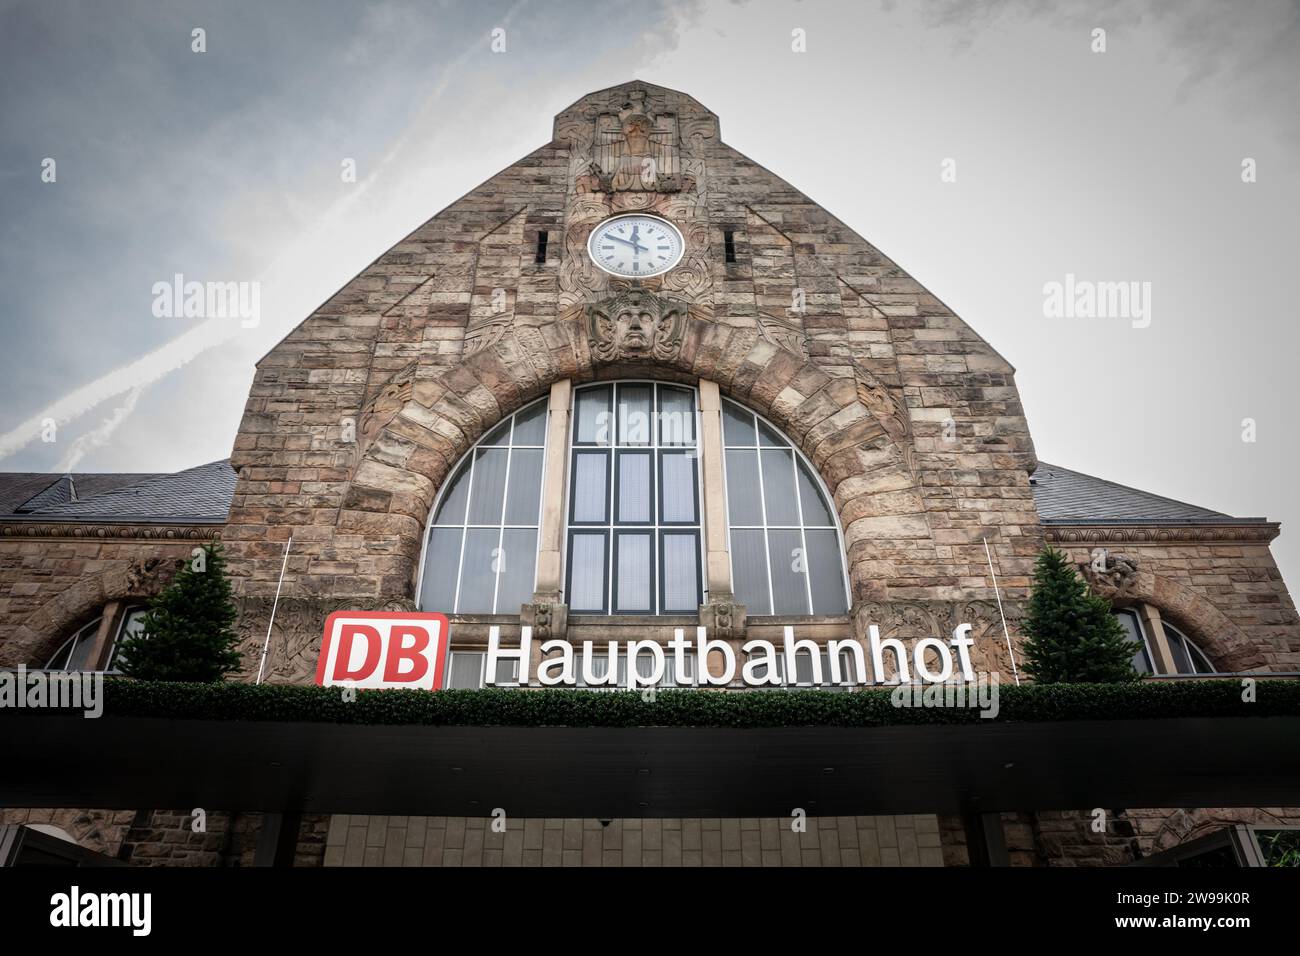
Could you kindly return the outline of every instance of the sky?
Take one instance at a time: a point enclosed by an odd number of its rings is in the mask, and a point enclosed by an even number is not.
[[[1297,328],[1294,289],[1300,174],[1300,2],[779,2],[714,0],[397,2],[89,2],[0,2],[0,470],[173,471],[228,456],[257,360],[312,310],[408,232],[478,184],[550,139],[553,115],[586,93],[635,78],[687,92],[719,115],[723,139],[791,183],[883,251],[954,310],[1015,366],[1022,399],[1040,459],[1220,511],[1283,522],[1273,551],[1289,583],[1300,581],[1300,498],[1294,490],[1300,445],[1295,434]],[[259,323],[156,316],[154,283],[187,280],[260,283]],[[1150,293],[1142,316],[1055,316],[1044,306],[1046,286],[1075,282],[1133,282]]]

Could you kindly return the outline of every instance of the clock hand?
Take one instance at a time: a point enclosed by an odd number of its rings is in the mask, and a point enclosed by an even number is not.
[[[611,235],[607,235],[605,238],[633,246],[635,251],[647,251],[647,248],[639,245],[633,241],[615,236]]]

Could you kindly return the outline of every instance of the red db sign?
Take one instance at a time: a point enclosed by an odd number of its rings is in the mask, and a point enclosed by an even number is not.
[[[323,686],[345,685],[359,688],[416,688],[435,690],[443,687],[448,633],[448,619],[441,613],[338,611],[327,617],[315,682]]]

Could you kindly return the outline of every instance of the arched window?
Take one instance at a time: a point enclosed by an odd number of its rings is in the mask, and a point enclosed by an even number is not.
[[[534,589],[547,413],[545,401],[535,401],[495,427],[462,462],[441,493],[428,534],[421,578],[420,607],[426,610],[463,614],[489,613],[518,614],[521,604],[530,602]]]
[[[1174,670],[1170,673],[1177,675],[1213,674],[1220,673],[1194,642],[1165,619],[1159,621],[1173,658]],[[1151,643],[1152,638],[1140,615],[1134,609],[1122,608],[1113,612],[1135,645],[1133,664],[1135,670],[1141,674],[1154,674],[1158,672],[1153,663],[1157,658]]]
[[[45,670],[72,671],[95,670],[97,661],[90,659],[96,648],[96,639],[103,620],[102,615],[79,629],[62,644],[45,665]],[[140,631],[146,608],[142,606],[135,606],[127,609],[123,614],[108,655],[108,664],[103,670],[107,673],[120,673],[121,659],[119,649],[122,639],[128,635],[135,635]]]
[[[1213,674],[1218,672],[1209,659],[1196,645],[1193,641],[1167,621],[1162,619],[1162,626],[1173,656],[1176,669],[1175,674]]]
[[[721,437],[710,427],[708,460],[722,462],[720,496],[706,500],[699,390],[686,385],[641,381],[590,384],[572,390],[565,444],[548,450],[547,402],[535,401],[493,428],[453,469],[436,502],[426,536],[419,593],[421,609],[462,615],[518,613],[540,587],[549,594],[559,590],[572,615],[695,615],[707,599],[705,514],[713,515],[726,538],[712,545],[714,552],[730,552],[733,592],[751,615],[843,615],[849,607],[844,553],[835,512],[816,472],[793,444],[762,418],[730,400],[722,403]],[[545,581],[538,583],[538,550],[544,514],[548,539],[560,542],[560,561],[543,566]],[[543,510],[543,474],[548,454],[558,488],[563,463],[563,492]]]
[[[98,617],[79,629],[62,644],[45,665],[45,669],[60,671],[78,671],[85,670],[91,664],[90,657],[95,648],[97,634],[103,619]]]
[[[736,403],[724,400],[722,406],[729,533],[734,593],[750,615],[840,615],[848,610],[843,555],[835,515],[812,468],[790,442],[766,421]]]

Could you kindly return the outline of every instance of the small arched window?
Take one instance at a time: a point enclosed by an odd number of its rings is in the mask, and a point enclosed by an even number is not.
[[[1190,638],[1166,621],[1162,620],[1162,626],[1175,662],[1176,674],[1213,674],[1218,672],[1209,659]]]
[[[96,670],[97,661],[90,659],[95,652],[97,636],[103,621],[102,615],[79,629],[65,641],[46,663],[45,670],[70,671]],[[143,625],[143,618],[147,610],[144,606],[133,606],[124,612],[113,639],[104,671],[108,673],[120,673],[121,658],[119,650],[123,637],[138,634]]]
[[[782,434],[756,414],[727,399],[722,404],[728,518],[734,593],[750,615],[838,615],[846,613],[848,606],[843,554],[835,515],[812,467]]]
[[[1197,645],[1181,631],[1166,620],[1161,619],[1159,623],[1169,647],[1174,665],[1173,675],[1215,674],[1219,672]],[[1121,608],[1113,612],[1135,646],[1133,661],[1134,669],[1140,674],[1159,674],[1153,662],[1158,658],[1152,647],[1152,637],[1148,632],[1148,628],[1135,609]]]

